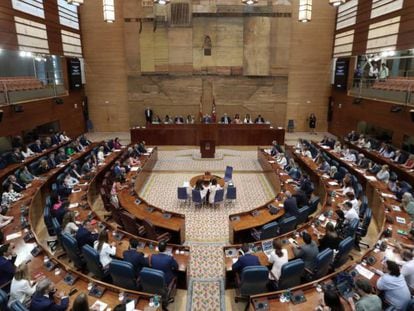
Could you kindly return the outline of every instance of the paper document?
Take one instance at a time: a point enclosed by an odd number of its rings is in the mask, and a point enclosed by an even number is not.
[[[13,233],[6,236],[6,240],[8,241],[18,238],[22,236],[22,233],[20,232],[15,232],[17,233]]]
[[[79,203],[73,203],[69,204],[69,209],[75,208],[79,206]]]
[[[99,300],[96,300],[94,304],[91,306],[91,310],[95,310],[104,311],[107,307],[109,305]]]
[[[140,167],[138,166],[134,167],[132,167],[131,170],[131,172],[135,172],[139,170]]]
[[[369,176],[365,175],[366,178],[370,181],[376,181],[377,179],[373,176]]]
[[[328,184],[332,186],[338,186],[339,184],[337,182],[333,181],[329,181]]]
[[[366,268],[359,264],[355,267],[355,268],[359,274],[366,278],[366,279],[370,280],[374,275],[374,273]]]

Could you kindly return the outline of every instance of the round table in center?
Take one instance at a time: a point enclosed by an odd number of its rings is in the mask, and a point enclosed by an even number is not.
[[[190,183],[190,185],[193,189],[195,185],[197,181],[197,180],[201,179],[203,180],[205,184],[210,184],[210,183],[212,179],[216,179],[218,184],[223,188],[225,184],[225,182],[223,178],[219,176],[215,175],[210,175],[212,174],[207,175],[203,174],[204,175],[198,175],[191,178]]]

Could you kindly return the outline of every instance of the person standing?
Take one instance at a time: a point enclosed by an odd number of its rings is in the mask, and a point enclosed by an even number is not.
[[[315,131],[316,125],[316,121],[317,121],[316,117],[314,113],[311,113],[308,119],[310,131],[311,134],[316,134]]]
[[[146,123],[149,124],[152,122],[153,112],[150,108],[151,107],[146,107],[145,112]]]

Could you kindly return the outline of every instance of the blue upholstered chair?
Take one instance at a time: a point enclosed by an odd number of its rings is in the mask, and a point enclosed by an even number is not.
[[[313,214],[317,209],[320,202],[320,197],[316,196],[315,196],[311,197],[311,198],[309,202],[310,212],[309,210],[309,215]]]
[[[202,207],[203,205],[203,201],[201,197],[201,193],[200,190],[193,189],[192,192],[192,201],[195,206]]]
[[[279,223],[279,234],[284,234],[291,231],[295,230],[297,223],[297,219],[295,216],[292,216],[288,217],[284,217]]]
[[[275,221],[274,221],[267,224],[263,225],[261,229],[259,230],[253,229],[251,233],[252,237],[256,240],[261,240],[268,239],[276,237],[279,233],[279,227],[277,222]]]
[[[236,303],[242,300],[247,300],[248,302],[245,310],[247,310],[249,306],[250,302],[249,297],[254,295],[267,292],[268,276],[268,271],[267,267],[261,266],[248,266],[243,269],[240,275],[240,279],[236,279],[237,286],[236,290],[235,301]]]
[[[301,259],[296,259],[292,261],[290,261],[282,265],[280,279],[279,277],[278,288],[279,290],[284,289],[290,288],[298,285],[301,283],[301,279],[304,274],[305,270],[305,265],[303,260]]]
[[[173,279],[170,284],[165,284],[164,272],[162,271],[146,267],[144,267],[140,273],[140,283],[142,291],[147,293],[160,295],[163,301],[163,305],[166,307],[169,302],[173,302],[176,290],[176,278]]]
[[[310,211],[310,207],[308,206],[303,206],[303,207],[299,209],[299,215],[297,217],[297,223],[298,225],[303,223],[307,221]]]
[[[50,210],[50,205],[46,204],[44,210],[44,222],[45,224],[49,235],[52,236],[56,235],[53,227],[51,211]]]
[[[333,267],[334,269],[338,268],[348,261],[349,255],[354,246],[354,240],[352,237],[348,237],[346,238],[340,242],[338,249],[338,253],[336,255],[333,263]]]
[[[361,244],[369,248],[369,246],[367,243],[361,242],[361,238],[365,237],[367,234],[368,230],[372,217],[372,209],[368,207],[365,212],[364,216],[356,231],[355,243],[358,249],[360,244]]]
[[[113,259],[109,265],[109,274],[111,275],[112,281],[114,285],[118,286],[132,290],[138,290],[138,286],[135,271],[133,265],[129,262]]]
[[[177,190],[177,195],[178,203],[182,205],[182,204],[186,205],[189,201],[189,197],[187,192],[187,188],[185,187],[178,187]]]
[[[316,257],[315,260],[315,267],[312,271],[308,271],[312,280],[315,280],[321,278],[326,275],[331,267],[332,262],[334,257],[334,253],[332,249],[328,248],[319,253]]]
[[[52,224],[53,230],[55,233],[55,234],[57,237],[58,242],[62,245],[61,238],[61,230],[62,232],[61,226],[57,219],[54,216],[52,219]]]
[[[24,306],[21,302],[17,300],[18,301],[15,301],[11,304],[9,309],[12,311],[28,311],[29,309]]]
[[[231,204],[235,202],[237,198],[237,188],[233,186],[229,186],[227,189],[226,196],[226,205],[227,205]]]
[[[8,295],[4,290],[0,289],[0,310],[7,310],[8,296]]]
[[[88,245],[84,245],[82,248],[82,253],[87,267],[89,271],[92,275],[100,280],[104,280],[107,276],[100,262],[100,257],[98,251]]]
[[[69,234],[67,233],[62,233],[61,238],[62,246],[65,250],[67,255],[69,258],[77,268],[82,269],[84,268],[85,264],[84,260],[82,258],[81,253],[79,249],[78,244],[75,238]]]
[[[224,181],[227,182],[231,180],[232,180],[233,167],[229,166],[226,166],[224,178]]]
[[[218,189],[217,191],[216,189],[214,200],[214,206],[219,205],[220,207],[220,204],[224,202],[224,189]]]

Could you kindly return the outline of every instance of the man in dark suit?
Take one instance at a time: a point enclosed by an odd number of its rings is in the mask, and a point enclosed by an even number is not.
[[[94,242],[96,241],[98,237],[98,233],[92,233],[92,230],[91,225],[89,221],[84,221],[83,225],[79,226],[78,230],[75,237],[77,241],[79,249],[83,249],[81,248],[85,245],[88,245],[92,247],[94,246]]]
[[[242,249],[241,250],[243,254],[243,255],[239,257],[237,261],[232,265],[232,270],[236,273],[241,273],[245,267],[250,266],[257,266],[261,265],[259,260],[257,256],[250,254],[250,252],[249,245],[245,243],[245,244],[242,245]]]
[[[56,304],[54,301],[54,284],[47,278],[40,280],[36,287],[36,291],[32,298],[29,310],[32,311],[63,311],[67,309],[69,304],[69,298],[62,293],[60,293],[60,304]]]
[[[403,164],[405,163],[407,159],[407,155],[406,154],[401,152],[400,150],[396,150],[395,155],[392,159],[393,162],[399,164]]]
[[[177,124],[184,124],[184,119],[181,115],[179,116],[177,115],[174,119],[174,123]]]
[[[266,123],[265,122],[265,121],[263,117],[259,114],[257,118],[255,119],[255,123],[258,124]]]
[[[146,123],[148,124],[152,122],[153,112],[150,108],[151,107],[147,107],[144,112],[145,113]]]
[[[207,124],[213,123],[212,122],[212,118],[207,114],[205,114],[202,120],[202,123]]]
[[[283,153],[283,149],[281,147],[277,142],[275,139],[272,143],[271,156],[275,156],[279,154],[279,153]]]
[[[159,253],[151,256],[149,260],[149,266],[152,268],[163,271],[166,284],[170,284],[171,280],[172,281],[175,276],[175,271],[178,270],[178,264],[174,258],[174,257],[164,253],[166,249],[166,243],[163,241],[158,244]]]
[[[363,169],[367,169],[369,165],[369,161],[370,162],[364,155],[364,153],[363,155],[362,153],[358,155],[358,159],[356,163],[357,166]]]
[[[297,206],[299,208],[301,208],[309,204],[309,201],[307,196],[302,190],[298,189],[298,191],[297,189],[293,195],[293,196],[296,200]]]
[[[347,136],[348,140],[352,142],[353,141],[357,141],[359,138],[359,134],[354,131],[351,131]]]
[[[59,134],[60,133],[56,132],[51,136],[51,139],[52,145],[56,145],[60,144],[61,141],[60,140]]]
[[[5,284],[9,283],[13,279],[15,271],[15,268],[14,263],[16,259],[16,254],[12,253],[10,244],[5,244],[1,246],[0,247],[0,286],[4,291],[9,292],[10,288],[10,284],[6,285]]]
[[[142,268],[148,266],[148,260],[145,258],[143,253],[137,251],[138,243],[137,239],[131,238],[130,240],[130,244],[129,249],[123,252],[123,256],[124,260],[131,263],[134,267],[134,269],[136,273],[136,275],[138,275]]]
[[[17,179],[15,175],[9,175],[8,180],[6,184],[6,190],[11,183],[13,185],[13,189],[14,191],[19,193],[27,188],[25,187],[27,186],[20,184],[17,180]]]
[[[145,145],[145,141],[143,141],[137,144],[139,145],[137,146],[139,153],[147,153],[147,151]]]
[[[312,193],[314,189],[313,185],[308,175],[307,174],[303,174],[301,179],[300,182],[299,188],[308,196],[310,196]]]
[[[55,168],[57,164],[55,159],[55,155],[52,151],[49,155],[48,160],[47,158],[48,167],[51,169]]]
[[[36,140],[34,144],[31,145],[30,149],[35,153],[42,153],[43,151],[42,144],[41,146],[41,142],[38,138],[38,140]]]
[[[220,122],[223,124],[229,124],[231,123],[231,119],[232,118],[228,117],[227,113],[224,113],[224,114],[221,118]]]
[[[283,205],[285,212],[285,216],[283,217],[288,217],[293,216],[297,217],[299,214],[299,210],[297,204],[296,198],[292,196],[292,194],[288,191],[286,191],[285,194],[287,198],[285,200]]]

